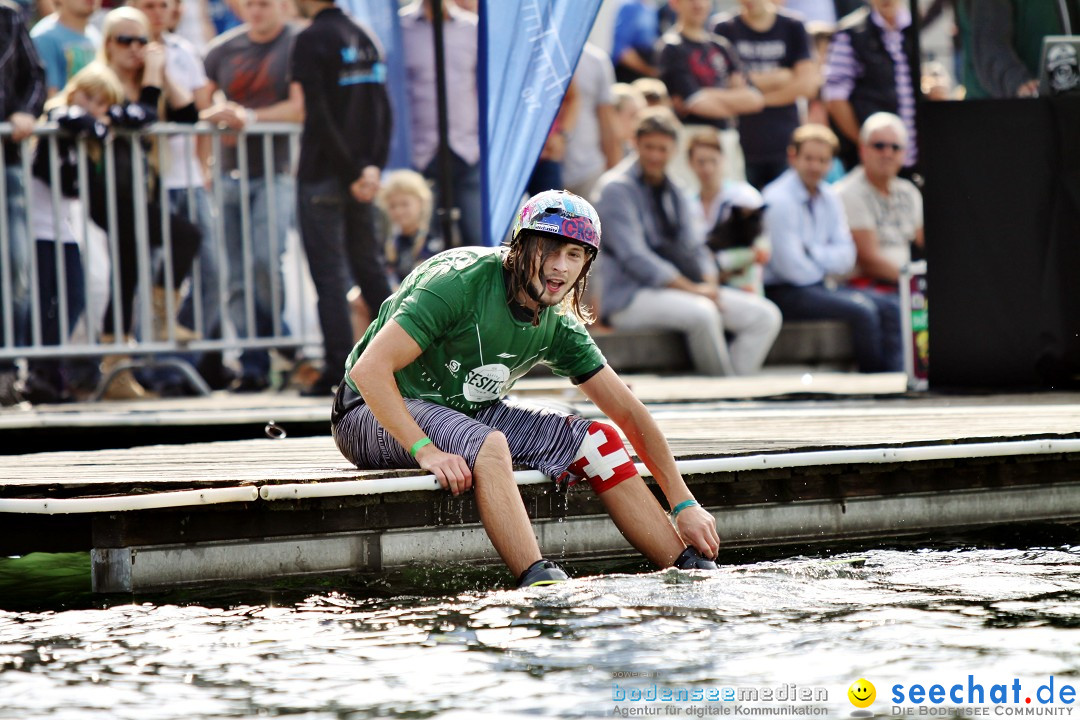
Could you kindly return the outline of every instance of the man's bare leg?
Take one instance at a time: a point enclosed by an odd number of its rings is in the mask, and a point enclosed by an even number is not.
[[[523,501],[514,479],[511,457],[505,436],[496,430],[488,435],[477,456],[473,470],[473,485],[480,517],[488,536],[501,558],[516,578],[542,557]]]
[[[639,475],[635,475],[599,495],[606,509],[625,538],[646,557],[661,568],[671,567],[686,545],[675,530],[662,507]]]

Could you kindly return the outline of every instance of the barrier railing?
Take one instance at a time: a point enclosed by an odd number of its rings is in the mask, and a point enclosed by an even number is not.
[[[290,303],[299,309],[313,305],[303,261],[297,257],[287,266],[280,260],[296,224],[293,172],[298,154],[299,124],[258,124],[241,131],[224,130],[209,124],[184,125],[159,123],[137,132],[113,130],[103,142],[87,139],[72,140],[54,124],[39,126],[32,138],[21,141],[21,163],[0,172],[0,361],[132,355],[138,365],[167,363],[181,370],[201,393],[209,391],[189,362],[200,353],[293,348],[319,345],[319,328],[301,312],[285,324],[285,272],[301,296]],[[190,252],[191,226],[199,229],[202,241],[189,273],[178,273],[175,262]],[[163,170],[179,160],[185,166],[183,187],[166,187]],[[208,179],[187,160],[209,149]],[[257,177],[249,174],[252,148],[263,158]],[[78,187],[75,196],[65,198],[61,172]],[[40,229],[51,227],[52,248],[41,243]],[[77,265],[72,266],[67,240],[79,247]],[[223,167],[229,146],[234,147],[235,167]],[[0,138],[10,139],[12,125],[0,122]],[[131,293],[131,269],[135,271],[134,301],[124,296]],[[44,179],[41,173],[43,152],[50,172]],[[124,302],[132,303],[129,319],[124,317]],[[7,202],[18,195],[20,186],[25,202]],[[98,394],[111,379],[104,376]],[[41,268],[39,258],[54,267]]]

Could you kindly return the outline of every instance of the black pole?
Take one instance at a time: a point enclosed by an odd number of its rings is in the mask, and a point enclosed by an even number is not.
[[[432,18],[436,73],[437,110],[439,138],[437,172],[437,186],[439,202],[437,214],[445,247],[452,247],[458,244],[454,228],[453,215],[452,172],[450,150],[448,139],[449,134],[448,121],[448,107],[446,83],[445,54],[443,31],[444,17],[443,12],[444,0],[431,0]]]

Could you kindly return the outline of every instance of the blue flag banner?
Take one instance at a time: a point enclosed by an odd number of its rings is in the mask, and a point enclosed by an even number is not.
[[[408,168],[411,164],[411,149],[409,109],[406,91],[405,67],[398,13],[399,0],[345,0],[342,5],[352,17],[367,26],[377,37],[384,50],[387,69],[386,85],[389,93],[393,114],[393,131],[387,169]]]
[[[483,205],[484,237],[489,245],[498,245],[504,239],[572,76],[579,57],[593,25],[602,0],[481,0],[480,7],[478,81],[480,102],[481,174]]]

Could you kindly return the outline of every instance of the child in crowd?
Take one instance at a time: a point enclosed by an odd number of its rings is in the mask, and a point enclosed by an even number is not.
[[[400,170],[387,174],[378,198],[379,205],[389,218],[392,228],[384,245],[384,254],[391,287],[396,289],[405,276],[418,264],[444,249],[442,238],[429,238],[429,222],[432,210],[433,194],[422,175],[410,170]]]
[[[89,138],[86,148],[88,168],[100,167],[103,162],[102,144],[108,133],[109,124],[127,127],[138,127],[144,124],[140,113],[128,114],[123,107],[123,89],[114,73],[101,63],[91,63],[70,79],[64,88],[46,104],[46,120],[58,123],[60,131],[55,140],[43,138],[37,146],[32,165],[31,201],[31,226],[36,242],[38,299],[40,311],[41,343],[48,346],[58,345],[70,334],[85,309],[86,291],[80,246],[81,236],[72,225],[72,220],[86,212],[79,200],[77,145],[80,139]],[[31,403],[56,402],[67,398],[68,393],[59,362],[54,360],[32,360],[22,395]],[[65,290],[66,325],[61,327],[60,288]],[[54,204],[53,188],[57,189],[58,201]],[[62,266],[57,263],[58,255],[62,257]]]
[[[433,194],[424,177],[419,173],[409,170],[397,170],[385,176],[376,202],[392,226],[386,236],[383,252],[389,286],[395,290],[415,266],[447,247],[441,237],[429,235],[429,228],[433,203]],[[354,337],[359,340],[379,308],[369,308],[364,301],[358,287],[353,287],[348,296],[350,315]]]

